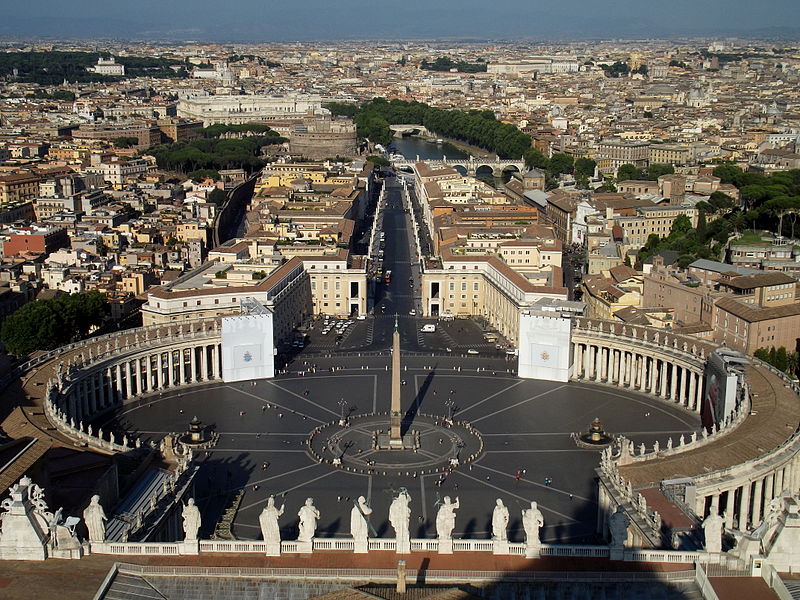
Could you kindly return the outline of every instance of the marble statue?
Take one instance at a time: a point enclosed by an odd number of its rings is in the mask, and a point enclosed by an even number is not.
[[[103,542],[105,538],[105,526],[104,522],[107,518],[100,502],[100,495],[93,495],[89,504],[83,512],[83,517],[87,527],[90,542]]]
[[[705,539],[705,550],[710,553],[720,553],[722,550],[722,535],[724,524],[723,517],[716,512],[712,512],[702,523]]]
[[[259,522],[263,540],[268,543],[280,543],[280,530],[278,522],[279,517],[284,514],[285,503],[279,508],[276,507],[274,497],[270,496],[265,507],[262,511],[259,517]]]
[[[540,529],[543,525],[543,517],[542,513],[538,508],[537,501],[531,501],[531,507],[522,511],[522,520],[523,526],[526,536],[526,546],[533,548],[540,546]]]
[[[449,496],[445,496],[443,501],[437,513],[436,520],[436,530],[438,539],[448,540],[452,538],[452,532],[455,526],[455,511],[460,506],[458,496],[453,503]]]
[[[317,521],[320,517],[319,511],[314,507],[312,498],[307,498],[304,505],[300,509],[298,513],[300,520],[298,541],[305,542],[312,542],[316,530]]]
[[[201,525],[201,517],[200,512],[193,498],[190,498],[182,511],[183,523],[183,528],[185,535],[185,541],[197,541],[198,537],[198,532]]]
[[[504,504],[502,500],[498,498],[492,514],[492,539],[499,541],[507,541],[507,528],[509,521],[509,510]]]
[[[624,507],[620,505],[616,510],[609,518],[608,524],[611,537],[611,547],[618,549],[623,548],[627,540],[628,531],[628,527],[630,523],[630,519],[626,513]]]
[[[364,496],[360,496],[351,510],[350,521],[350,532],[355,540],[367,541],[368,536],[368,525],[367,518],[373,511],[367,504]]]
[[[410,507],[411,497],[405,489],[402,489],[398,495],[393,500],[390,506],[389,513],[389,521],[395,532],[396,539],[401,540],[409,540],[409,525],[411,512]]]

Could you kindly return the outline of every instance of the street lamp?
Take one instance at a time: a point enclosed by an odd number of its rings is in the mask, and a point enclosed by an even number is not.
[[[452,424],[453,420],[454,413],[456,409],[455,401],[448,399],[444,403],[448,410],[448,417],[447,421]]]
[[[339,426],[346,426],[345,413],[346,407],[348,406],[348,402],[342,398],[338,403],[340,407],[340,415]]]

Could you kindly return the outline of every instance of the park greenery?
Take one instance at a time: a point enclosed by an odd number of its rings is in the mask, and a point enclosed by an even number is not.
[[[633,180],[646,180],[657,181],[659,177],[669,174],[674,174],[675,170],[673,165],[656,163],[651,164],[645,169],[640,169],[629,163],[621,165],[618,169],[616,180],[618,182]]]
[[[594,174],[596,162],[592,159],[582,157],[575,160],[572,156],[559,153],[554,154],[549,158],[536,148],[532,147],[524,153],[524,159],[527,167],[539,169],[545,172],[546,180],[546,189],[553,189],[558,186],[558,176],[562,174],[574,174],[577,188],[588,189],[590,179]]]
[[[187,178],[197,181],[201,181],[207,179],[212,179],[216,181],[221,179],[219,172],[213,169],[199,169],[194,171],[187,173]]]
[[[33,92],[26,94],[26,98],[40,99],[62,101],[72,102],[77,98],[74,92],[67,90],[55,90],[51,93],[41,90],[37,90]]]
[[[366,160],[372,163],[376,167],[387,167],[391,164],[389,160],[382,156],[376,155],[370,155],[366,157]]]
[[[138,145],[139,141],[137,137],[129,136],[123,136],[117,137],[111,140],[114,145],[119,148],[130,148]]]
[[[214,204],[218,206],[222,206],[226,202],[228,197],[226,193],[222,189],[216,188],[210,192],[207,197],[207,201]]]
[[[261,134],[231,139],[221,139],[217,137],[204,137],[192,140],[156,145],[146,152],[155,157],[159,168],[184,173],[194,173],[199,170],[207,170],[218,171],[222,169],[241,168],[251,173],[263,167],[266,161],[261,157],[261,149],[265,146],[282,143],[287,140],[267,127]],[[245,127],[243,126],[222,126],[218,135],[227,132],[229,127]]]
[[[682,215],[674,221],[671,232],[668,236],[661,238],[654,234],[650,236],[637,255],[637,264],[664,250],[679,252],[678,266],[684,267],[698,258],[720,260],[725,246],[732,235],[741,235],[749,228],[754,231],[758,228],[767,229],[778,235],[794,236],[797,217],[800,212],[800,169],[776,173],[768,177],[762,174],[746,172],[732,163],[724,163],[713,169],[713,175],[720,178],[722,183],[732,184],[738,188],[744,206],[740,208],[734,199],[719,191],[712,193],[707,201],[701,201],[696,206],[699,210],[697,226],[693,227],[688,217]]]
[[[100,291],[92,291],[87,293],[64,294],[51,299],[38,300],[25,304],[7,318],[0,329],[0,337],[8,352],[17,356],[23,356],[38,350],[49,350],[84,337],[89,333],[92,328],[100,326],[104,321],[108,311],[107,298]]]
[[[13,78],[17,81],[45,85],[60,85],[65,79],[71,83],[104,82],[112,82],[127,78],[142,77],[164,78],[187,77],[187,73],[182,62],[170,59],[150,57],[115,57],[116,62],[125,66],[126,72],[125,77],[103,75],[86,70],[97,63],[100,57],[108,58],[108,53],[61,51],[33,52],[0,52],[0,77]]]
[[[647,65],[643,64],[633,70],[632,71],[627,63],[621,61],[617,61],[612,64],[601,64],[599,65],[607,77],[613,78],[626,77],[630,74],[638,74],[647,75],[648,71]]]
[[[777,349],[773,346],[768,349],[764,348],[757,349],[754,353],[755,357],[767,363],[792,377],[796,377],[800,360],[800,355],[796,352],[788,352],[786,348],[782,346]]]
[[[475,63],[471,63],[463,61],[454,61],[448,57],[438,57],[431,63],[423,59],[420,65],[421,70],[431,71],[448,72],[454,69],[458,72],[467,73],[487,72],[487,63],[479,61]]]
[[[521,158],[530,145],[530,137],[519,130],[513,124],[497,121],[492,110],[472,110],[468,111],[439,109],[420,102],[394,99],[388,102],[385,98],[375,98],[360,105],[332,102],[325,105],[333,114],[352,118],[356,123],[360,137],[386,146],[390,144],[393,136],[389,126],[395,124],[419,124],[438,135],[467,143],[492,152],[503,158]]]

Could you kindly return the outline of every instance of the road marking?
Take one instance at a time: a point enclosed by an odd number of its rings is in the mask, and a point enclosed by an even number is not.
[[[477,419],[472,420],[472,424],[490,417],[496,416],[496,415],[528,402],[542,397],[564,388],[568,385],[562,385],[537,395],[531,397],[519,402],[495,411]]]
[[[312,479],[304,481],[304,482],[296,486],[284,490],[278,491],[271,495],[276,497],[283,496],[310,483],[320,480],[336,473],[338,471],[328,471],[322,475]],[[248,505],[240,506],[239,510],[245,510],[260,505],[263,501],[249,503]]]
[[[504,388],[493,394],[483,399],[460,411],[459,410],[459,415],[461,415],[465,412],[470,410],[483,403],[523,383],[523,381],[521,380],[513,384]]]
[[[273,400],[268,400],[254,394],[247,392],[239,389],[235,390],[242,394],[258,399],[263,402],[276,406],[284,410],[297,415],[317,422],[321,424],[326,423],[321,420],[306,414],[298,411],[295,409],[288,407],[282,405]]]
[[[456,473],[457,474],[481,483],[489,487],[509,495],[528,504],[529,508],[530,499],[519,495],[515,493],[472,476],[462,471]],[[555,510],[547,507],[540,502],[538,502],[538,506],[542,509],[559,516],[571,523],[578,523],[581,522]]]
[[[525,478],[521,478],[522,481],[543,489],[549,490],[569,496],[570,492],[551,486],[553,485],[548,486]],[[515,479],[515,475],[510,474],[487,466],[477,464],[477,460],[473,464],[480,468],[503,476],[510,479]],[[597,505],[596,500],[580,496],[576,494],[571,494],[576,498]],[[462,474],[466,473],[460,472]]]
[[[338,419],[339,415],[335,411],[331,410],[324,406],[312,401],[306,397],[291,391],[271,381],[267,381],[267,383],[297,398],[321,409],[337,417]]]

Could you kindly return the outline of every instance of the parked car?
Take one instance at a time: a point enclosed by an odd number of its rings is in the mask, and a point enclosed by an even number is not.
[[[468,349],[467,352],[467,354],[474,355],[478,355],[479,353],[479,351],[474,349]]]
[[[435,324],[427,324],[422,327],[420,331],[423,332],[435,332],[436,328]]]

